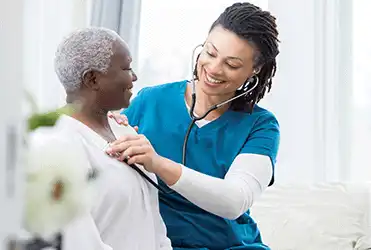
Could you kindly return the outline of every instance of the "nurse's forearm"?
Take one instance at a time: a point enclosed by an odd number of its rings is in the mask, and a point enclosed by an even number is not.
[[[236,219],[248,210],[256,199],[268,185],[272,176],[272,168],[270,158],[266,156],[249,154],[241,154],[235,159],[226,175],[224,179],[209,176],[168,160],[167,163],[163,163],[159,176],[171,188],[196,205],[209,212],[227,219]]]
[[[173,161],[163,157],[161,157],[158,164],[159,165],[155,174],[157,174],[161,179],[163,181],[169,186],[171,186],[175,184],[180,178],[182,173],[182,166],[179,164]]]

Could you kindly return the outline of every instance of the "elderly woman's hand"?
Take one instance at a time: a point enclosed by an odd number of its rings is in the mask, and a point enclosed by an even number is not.
[[[162,157],[157,154],[149,141],[145,136],[140,134],[141,135],[126,135],[121,137],[115,141],[111,143],[109,148],[106,150],[107,154],[112,155],[117,155],[117,159],[121,161],[127,158],[129,164],[137,163],[143,165],[146,170],[153,173],[157,173],[159,166],[161,165]]]
[[[115,112],[108,112],[108,117],[114,119],[118,124],[126,126],[129,124],[128,119],[126,116],[126,115]],[[134,126],[134,128],[138,133],[138,127],[136,126]]]

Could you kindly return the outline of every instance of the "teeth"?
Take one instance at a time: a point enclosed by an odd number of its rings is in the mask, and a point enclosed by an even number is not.
[[[213,78],[207,74],[206,75],[207,82],[208,81],[212,83],[222,83],[223,81]]]

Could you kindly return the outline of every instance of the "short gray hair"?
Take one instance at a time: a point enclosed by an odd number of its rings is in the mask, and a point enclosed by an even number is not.
[[[65,37],[59,45],[55,54],[54,65],[55,71],[66,92],[72,92],[80,88],[82,80],[83,74],[89,70],[95,70],[104,73],[106,73],[111,61],[111,57],[113,53],[112,49],[113,45],[116,40],[121,40],[121,37],[115,32],[106,28],[94,27],[85,28],[74,31]]]

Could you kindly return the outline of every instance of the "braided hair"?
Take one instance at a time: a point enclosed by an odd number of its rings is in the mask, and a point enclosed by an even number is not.
[[[272,79],[276,72],[276,57],[279,53],[278,46],[278,34],[276,22],[276,18],[271,15],[268,11],[264,11],[260,8],[248,2],[241,3],[236,3],[226,8],[225,10],[212,25],[209,31],[210,33],[216,26],[220,26],[234,33],[241,38],[247,41],[255,48],[254,63],[254,68],[258,73],[251,79],[254,81],[248,84],[249,79],[243,84],[242,88],[236,91],[236,95],[241,94],[249,88],[253,87],[258,80],[257,86],[250,92],[246,95],[233,101],[232,100],[231,109],[237,111],[243,111],[251,113],[256,103],[258,103],[264,96],[266,91],[270,92],[272,84]],[[195,68],[195,78],[197,78],[197,73]]]

